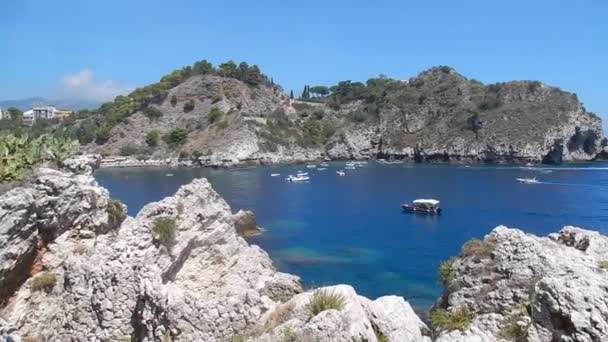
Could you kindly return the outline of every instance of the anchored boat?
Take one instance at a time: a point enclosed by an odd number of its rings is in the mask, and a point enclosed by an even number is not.
[[[412,203],[406,204],[402,204],[401,206],[403,210],[408,212],[415,213],[438,214],[440,214],[442,209],[439,207],[440,201],[433,199],[415,199]]]
[[[528,184],[537,184],[542,183],[534,177],[535,178],[516,178],[517,181]]]

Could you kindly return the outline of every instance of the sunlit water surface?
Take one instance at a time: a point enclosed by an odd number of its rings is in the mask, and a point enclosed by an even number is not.
[[[436,268],[443,259],[458,253],[463,242],[474,237],[481,238],[496,226],[502,224],[545,236],[565,225],[574,225],[606,232],[608,228],[608,164],[591,163],[532,169],[501,166],[468,166],[416,164],[380,165],[372,162],[357,170],[348,170],[345,177],[338,177],[335,171],[345,165],[337,162],[324,171],[310,170],[301,165],[222,170],[194,168],[107,169],[98,171],[95,176],[101,185],[109,189],[111,196],[119,199],[128,205],[130,215],[135,215],[145,204],[173,194],[179,186],[199,177],[206,177],[236,212],[239,208],[254,210],[259,225],[266,230],[263,235],[249,238],[249,242],[259,245],[269,253],[279,270],[300,275],[306,287],[342,283],[352,284],[360,294],[373,298],[388,294],[403,295],[420,313],[428,310],[441,291],[436,279]],[[441,200],[443,212],[440,216],[401,213],[399,204],[418,198],[435,198]],[[302,184],[286,182],[283,177],[298,170],[310,172],[311,181]],[[514,178],[535,176],[544,183],[531,185],[517,182]],[[270,173],[280,173],[281,177],[271,177]]]

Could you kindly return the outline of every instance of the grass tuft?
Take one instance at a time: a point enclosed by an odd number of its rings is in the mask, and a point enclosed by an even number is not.
[[[444,286],[448,286],[447,285],[452,278],[453,268],[453,266],[454,262],[458,259],[455,257],[450,257],[450,258],[440,263],[439,267],[438,268],[438,279],[440,283]]]
[[[599,267],[605,271],[608,271],[608,260],[603,260],[605,261],[600,261],[598,264]]]
[[[462,256],[465,257],[473,256],[484,257],[491,257],[495,247],[495,243],[492,241],[475,239],[471,239],[464,244],[462,248]]]
[[[457,330],[464,331],[469,327],[474,316],[466,309],[459,309],[450,311],[445,309],[438,309],[431,312],[430,316],[431,324],[434,329],[453,330]]]
[[[108,218],[110,226],[114,227],[118,225],[126,218],[126,214],[123,212],[123,208],[121,202],[117,200],[110,199],[106,207],[106,211],[108,214]]]
[[[166,243],[171,242],[174,238],[176,226],[176,221],[174,218],[166,217],[162,217],[154,220],[152,229],[156,239],[162,242],[162,243]]]
[[[50,272],[45,271],[41,272],[33,278],[31,286],[32,291],[38,291],[43,290],[48,291],[52,289],[56,283],[56,278],[54,274]]]
[[[346,300],[344,296],[338,293],[334,293],[330,291],[324,289],[315,291],[309,303],[304,306],[312,318],[321,312],[332,309],[339,311],[343,309],[346,303]]]

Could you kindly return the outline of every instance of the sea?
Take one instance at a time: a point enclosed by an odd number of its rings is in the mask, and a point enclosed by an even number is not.
[[[228,169],[198,168],[139,168],[101,169],[95,173],[96,180],[110,191],[111,196],[124,202],[133,217],[146,204],[173,194],[181,186],[196,178],[206,177],[235,212],[241,209],[252,210],[264,233],[246,240],[266,250],[279,270],[300,276],[306,288],[335,284],[351,284],[358,293],[373,299],[385,295],[402,295],[423,317],[443,291],[437,281],[437,268],[440,262],[459,253],[463,243],[472,238],[482,238],[498,225],[518,228],[537,235],[546,235],[568,224],[608,233],[608,163],[592,163],[570,164],[553,167],[529,167],[494,165],[402,164],[382,165],[371,161],[356,170],[345,170],[345,176],[338,176],[336,171],[344,168],[345,162],[333,162],[324,170],[309,168],[304,165],[291,165]],[[413,214],[402,212],[400,205],[420,198],[429,198],[441,201],[442,215]],[[284,178],[299,171],[307,172],[310,179],[305,182],[288,182]],[[541,183],[528,185],[515,179],[536,177]]]

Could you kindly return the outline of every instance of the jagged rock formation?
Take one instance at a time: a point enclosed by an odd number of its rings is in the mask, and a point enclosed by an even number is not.
[[[110,201],[106,190],[97,186],[92,176],[42,168],[37,172],[32,185],[14,189],[0,197],[0,286],[3,302],[0,311],[0,332],[4,338],[57,341],[73,340],[80,341],[134,340],[139,341],[222,341],[242,335],[251,340],[269,341],[273,333],[269,329],[253,335],[259,323],[283,305],[295,301],[299,310],[310,293],[294,296],[302,291],[298,277],[275,271],[269,256],[257,246],[250,246],[237,233],[236,220],[248,227],[252,219],[246,212],[233,216],[227,204],[202,178],[180,188],[175,195],[145,206],[136,217],[120,217],[123,208]],[[401,297],[385,297],[372,302],[355,294],[351,287],[342,286],[335,289],[348,295],[345,311],[329,310],[309,321],[298,315],[284,324],[292,324],[296,333],[314,330],[313,336],[335,336],[337,341],[350,341],[349,336],[368,336],[374,342],[372,323],[386,335],[415,341],[427,329]],[[88,171],[70,160],[71,169]],[[401,319],[413,320],[405,326]]]
[[[598,233],[572,227],[565,227],[557,233],[541,238],[501,226],[496,228],[482,241],[474,241],[464,245],[462,255],[452,264],[444,294],[437,304],[437,308],[447,308],[451,310],[468,310],[474,317],[470,328],[465,331],[441,331],[437,341],[488,341],[505,340],[528,341],[603,341],[608,339],[608,238]]]
[[[89,149],[111,155],[119,155],[127,145],[133,158],[163,160],[182,153],[192,155],[203,165],[234,165],[246,163],[273,163],[307,161],[327,157],[335,159],[394,158],[416,161],[438,162],[559,163],[564,161],[593,160],[602,150],[602,131],[599,117],[587,111],[575,95],[536,81],[517,81],[487,85],[468,79],[449,67],[436,67],[423,72],[407,81],[372,79],[368,84],[341,82],[332,95],[318,103],[291,101],[276,87],[265,84],[251,85],[238,80],[214,75],[194,75],[171,89],[162,101],[147,105],[163,114],[157,118],[146,117],[145,109],[137,111],[111,129],[109,140],[103,145],[90,144]],[[160,141],[156,147],[148,148],[145,135],[153,129],[165,134],[176,128],[183,128],[189,133],[184,144],[176,146]],[[212,111],[224,113],[214,121]],[[184,110],[185,103],[193,103],[193,109]]]

